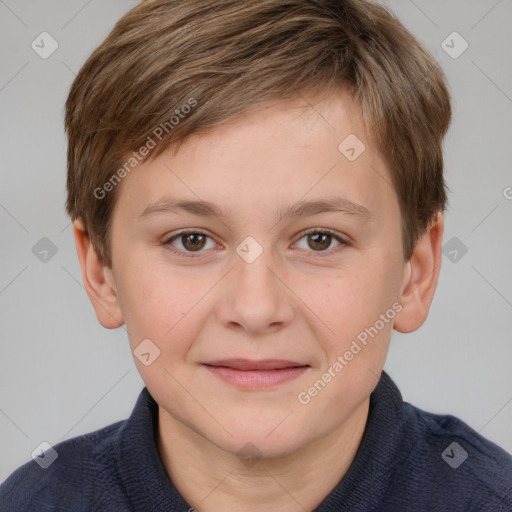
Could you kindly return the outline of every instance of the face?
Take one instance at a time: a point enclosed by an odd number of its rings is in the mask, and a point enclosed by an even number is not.
[[[112,278],[133,351],[143,351],[146,364],[133,358],[147,387],[160,406],[161,420],[183,424],[221,448],[236,453],[249,441],[267,456],[285,455],[336,430],[366,400],[377,383],[386,355],[408,264],[403,262],[399,204],[385,163],[367,136],[358,111],[348,95],[344,93],[311,106],[303,100],[284,102],[247,114],[208,133],[188,140],[174,155],[171,151],[139,166],[122,181],[112,221]],[[309,207],[304,204],[322,201],[335,205],[334,209]],[[339,146],[352,133],[367,146],[361,154],[354,138]],[[203,206],[176,202],[209,202],[215,212]]]

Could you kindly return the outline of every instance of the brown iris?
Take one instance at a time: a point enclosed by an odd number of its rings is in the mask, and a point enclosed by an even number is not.
[[[317,250],[327,249],[331,245],[332,236],[328,234],[322,233],[315,233],[306,236],[308,236],[308,244],[312,249]],[[314,238],[314,245],[311,245],[309,242]]]
[[[181,236],[181,238],[183,245],[187,250],[194,251],[199,251],[204,247],[207,236],[199,233],[189,233]]]

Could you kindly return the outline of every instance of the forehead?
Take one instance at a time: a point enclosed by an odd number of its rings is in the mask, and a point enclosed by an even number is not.
[[[261,211],[273,210],[273,214],[282,217],[287,213],[282,206],[321,199],[344,199],[376,216],[395,199],[388,170],[380,154],[368,136],[358,108],[348,93],[341,92],[326,98],[303,97],[284,101],[251,111],[210,131],[192,136],[183,143],[177,152],[168,150],[155,159],[138,165],[122,182],[117,201],[130,206],[129,214],[145,215],[151,209],[156,210],[184,200],[195,202],[196,211],[206,208],[207,213],[213,216],[223,216],[234,212],[258,215]]]

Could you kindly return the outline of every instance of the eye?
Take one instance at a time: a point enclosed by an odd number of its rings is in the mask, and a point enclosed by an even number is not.
[[[206,234],[197,231],[193,231],[183,231],[176,234],[162,243],[166,246],[173,252],[181,256],[185,253],[190,253],[184,255],[189,256],[195,252],[201,252],[206,247],[208,238],[213,243],[210,248],[215,247],[216,243]],[[176,248],[175,242],[179,246]]]
[[[163,245],[176,255],[186,257],[193,257],[200,256],[193,254],[204,252],[203,249],[209,249],[214,248],[217,244],[211,237],[199,231],[193,230],[185,230],[175,234],[163,242]],[[349,245],[346,241],[329,229],[323,229],[315,228],[304,232],[298,242],[293,244],[304,250],[312,249],[313,252],[330,254],[337,251],[340,246]],[[307,247],[300,247],[298,243],[306,238]],[[333,241],[337,242],[337,246],[331,250],[326,250],[332,245]],[[210,247],[207,247],[209,239],[211,243]]]
[[[309,247],[313,252],[328,253],[335,252],[337,247],[347,245],[347,242],[330,230],[326,229],[320,229],[317,228],[306,231],[296,244],[297,245],[301,240],[306,239],[306,245],[307,243],[306,251]],[[331,251],[326,251],[334,240],[339,244]]]

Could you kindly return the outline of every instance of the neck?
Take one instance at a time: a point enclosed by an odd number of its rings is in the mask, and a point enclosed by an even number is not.
[[[301,512],[314,510],[336,486],[346,473],[355,457],[363,435],[368,415],[369,399],[366,399],[345,422],[326,436],[311,442],[288,454],[278,458],[263,458],[252,461],[243,460],[236,454],[223,450],[167,413],[160,407],[157,442],[160,455],[165,469],[174,486],[186,502],[201,512],[210,512],[225,510],[258,512],[272,510],[283,512]]]

